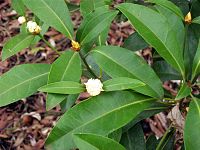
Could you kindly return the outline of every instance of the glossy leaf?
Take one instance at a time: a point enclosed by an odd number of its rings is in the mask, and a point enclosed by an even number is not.
[[[101,80],[103,81],[111,79],[103,70],[99,68],[99,67],[96,63],[94,59],[91,55],[87,55],[86,60],[89,65],[93,71],[96,75],[101,76]],[[84,75],[89,78],[91,78],[93,77],[89,74],[88,73],[87,69],[86,71],[85,69]]]
[[[134,33],[130,35],[127,39],[125,39],[123,46],[125,48],[130,50],[135,51],[141,50],[147,47],[148,47],[148,45],[137,32],[134,32]]]
[[[25,16],[25,13],[26,9],[24,5],[23,0],[11,0],[11,2],[13,9],[15,9],[16,12],[21,16]]]
[[[135,91],[140,92],[147,95],[158,98],[162,97],[163,95],[162,83],[161,82],[152,69],[148,66],[144,60],[132,52],[126,49],[115,46],[100,46],[102,47],[97,47],[93,50],[91,54],[95,60],[98,65],[110,76],[113,78],[120,77],[125,77],[138,79],[146,84],[146,86],[139,87],[134,89]],[[112,69],[110,69],[110,66],[112,66]]]
[[[178,16],[183,20],[184,20],[184,17],[182,12],[179,8],[179,6],[178,8],[175,4],[168,0],[146,0],[149,2],[154,3],[161,6],[166,8],[173,12],[174,13]]]
[[[190,2],[186,0],[169,0],[172,2],[177,6],[180,8],[183,13],[184,16],[188,15],[187,14],[190,10],[189,6],[190,8],[189,4]]]
[[[125,150],[125,148],[121,145],[115,141],[106,137],[98,135],[92,134],[87,134],[83,133],[85,134],[75,134],[73,137],[75,143],[79,149],[84,150],[117,150],[115,149],[120,150]]]
[[[188,150],[198,150],[200,146],[200,143],[198,139],[199,139],[200,131],[200,99],[194,98],[194,96],[191,102],[190,101],[189,111],[186,117],[186,120],[184,130],[184,141],[185,149]]]
[[[200,24],[200,16],[195,18],[192,20],[192,23]]]
[[[86,21],[82,24],[80,30],[82,31],[78,31],[77,36],[81,37],[80,38],[80,41],[81,45],[87,44],[91,42],[98,37],[98,35],[108,27],[113,19],[117,15],[118,11],[112,11],[109,10],[98,13],[98,12],[93,14],[91,17],[91,15],[86,17],[85,19]],[[82,28],[83,26],[83,30]]]
[[[146,85],[144,83],[136,79],[128,78],[124,77],[120,77],[118,78],[114,78],[106,81],[102,84],[104,85],[103,88],[106,91],[114,91],[123,90],[130,89],[134,90],[134,88],[138,88],[138,87]]]
[[[137,123],[144,119],[148,118],[154,115],[166,110],[168,107],[164,105],[156,103],[153,103],[152,106],[146,109],[139,114],[130,122],[125,126],[123,128],[123,132],[126,132],[130,129]]]
[[[13,55],[26,48],[29,46],[30,46],[30,45],[34,38],[34,35],[28,34],[20,34],[16,36],[11,38],[9,41],[7,41],[3,48],[2,53],[2,60],[4,60]]]
[[[154,99],[135,93],[124,91],[117,92],[107,92],[95,97],[89,98],[88,100],[84,101],[77,105],[72,108],[63,115],[60,119],[57,124],[53,129],[48,138],[46,143],[50,146],[48,147],[55,150],[62,150],[74,148],[75,146],[72,140],[72,133],[92,133],[106,136],[110,133],[123,126],[131,120],[144,109],[150,106]],[[112,120],[112,123],[109,122]]]
[[[73,4],[69,2],[65,1],[67,5],[70,12],[72,12],[76,11],[80,9],[79,5]]]
[[[92,18],[91,19],[87,24],[87,26],[86,24],[83,33],[82,31],[81,40],[81,45],[83,45],[93,41],[94,39],[98,37],[99,34],[103,31],[104,31],[104,29],[109,26],[111,22],[117,14],[119,12],[115,11],[106,11],[108,12],[104,12],[99,15],[95,16]]]
[[[73,39],[73,27],[69,11],[66,5],[64,0],[56,0],[56,3],[55,0],[23,0],[24,4],[41,20],[48,25],[53,27],[59,31],[60,32],[66,35],[68,38]]]
[[[174,146],[175,142],[174,144],[175,138],[175,128],[173,128],[169,127],[169,128],[165,133],[159,143],[156,148],[156,150],[170,150],[174,149]]]
[[[185,45],[184,54],[184,59],[187,76],[187,79],[190,80],[191,80],[192,76],[192,66],[196,52],[197,52],[199,40],[200,34],[200,26],[196,24],[191,24],[188,26],[186,26],[187,34]]]
[[[110,25],[108,25],[100,34],[98,37],[98,39],[96,43],[97,46],[106,45],[107,37],[108,39],[108,34],[110,29]]]
[[[81,75],[82,74],[81,61],[78,53],[76,52],[71,51],[67,51],[63,54],[52,64],[50,73],[49,75],[48,84],[51,83],[62,81],[73,81],[77,82],[80,81]],[[61,102],[66,98],[66,95],[58,94],[48,94],[46,104],[47,110],[49,110],[51,109]]]
[[[106,4],[105,0],[91,0],[93,1],[85,0],[81,0],[80,5],[80,9],[83,16],[85,16],[95,10],[96,8],[101,7],[105,5],[106,5]]]
[[[173,80],[181,80],[182,78],[179,72],[178,72],[174,69],[165,61],[157,61],[153,64],[153,68],[156,73],[158,76],[162,81]]]
[[[196,52],[195,57],[193,61],[192,74],[192,81],[199,73],[200,75],[200,42],[199,40],[198,48]]]
[[[47,83],[47,78],[49,73],[50,65],[44,64],[27,64],[25,65],[20,65],[15,67],[6,73],[1,76],[0,77],[0,107],[3,106],[4,106],[17,101],[23,98],[25,98],[31,95],[36,92],[38,91],[36,90]]]
[[[151,135],[147,138],[146,145],[146,150],[155,150],[158,144],[159,144],[160,138],[158,141],[155,135]]]
[[[74,105],[75,105],[75,103],[79,96],[79,94],[75,94],[71,95],[73,94],[69,95],[68,94],[67,98],[60,103],[60,106],[63,112],[67,111],[68,110]]]
[[[185,98],[190,95],[190,94],[192,90],[186,83],[182,85],[181,86],[180,90],[179,90],[177,95],[176,96],[175,100],[181,100],[179,99]]]
[[[185,33],[185,29],[182,19],[176,15],[171,11],[168,9],[164,7],[158,6],[154,7],[157,9],[159,13],[165,16],[171,29],[176,33],[175,35],[177,39],[177,41],[179,44],[181,48],[182,49],[183,49],[184,43]],[[177,32],[178,31],[180,32]]]
[[[38,89],[39,91],[51,93],[62,94],[75,94],[79,93],[84,92],[85,88],[79,83],[71,81],[59,81],[61,82],[56,82],[48,84]]]
[[[145,145],[146,147],[145,143],[143,130],[140,124],[139,123],[137,124],[127,131],[123,133],[122,138],[120,142],[126,149],[127,150],[145,150]]]
[[[142,36],[145,41],[154,47],[157,51],[168,63],[181,72],[181,74],[184,78],[185,74],[184,65],[183,61],[183,57],[182,55],[183,53],[181,44],[177,42],[176,32],[173,31],[167,20],[164,16],[153,10],[144,6],[139,5],[135,4],[124,3],[117,6],[118,9],[129,19],[131,23],[135,28],[138,33]]]
[[[109,133],[108,138],[110,138],[118,142],[120,141],[122,134],[122,128],[120,128],[115,131],[111,133]]]

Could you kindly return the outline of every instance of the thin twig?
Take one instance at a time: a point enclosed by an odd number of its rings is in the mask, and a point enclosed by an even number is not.
[[[44,41],[47,46],[48,46],[58,54],[60,55],[60,52],[51,45],[40,33],[39,36],[43,41]]]

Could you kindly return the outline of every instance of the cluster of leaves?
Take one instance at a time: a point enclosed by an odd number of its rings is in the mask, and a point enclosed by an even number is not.
[[[200,134],[200,101],[197,96],[192,93],[192,88],[199,85],[197,78],[200,73],[200,45],[199,41],[200,33],[200,1],[196,0],[192,1],[182,0],[148,0],[148,2],[142,2],[134,0],[129,0],[114,7],[109,7],[113,0],[81,0],[80,7],[71,4],[62,0],[28,0],[12,0],[13,8],[21,15],[25,16],[25,10],[28,8],[33,12],[35,21],[42,26],[42,32],[38,35],[33,35],[27,32],[26,25],[22,25],[20,34],[9,40],[4,46],[2,53],[2,60],[4,60],[25,48],[35,44],[42,38],[44,41],[43,35],[49,27],[53,27],[71,40],[74,40],[80,43],[81,47],[80,51],[68,50],[62,53],[58,59],[52,64],[30,64],[20,65],[15,67],[0,77],[0,106],[5,106],[16,101],[29,96],[38,91],[48,92],[46,103],[47,111],[60,104],[67,109],[51,132],[46,142],[48,148],[61,150],[77,148],[82,150],[95,149],[106,150],[143,149],[155,149],[157,144],[157,149],[165,149],[168,145],[168,141],[174,137],[174,130],[171,126],[160,142],[155,139],[155,137],[151,137],[145,141],[142,129],[138,122],[166,109],[169,104],[159,104],[164,99],[168,99],[172,105],[180,102],[186,98],[190,101],[189,110],[186,120],[184,132],[184,141],[185,149],[190,149],[195,150],[199,148],[200,144],[197,140]],[[106,45],[106,40],[110,25],[117,15],[126,17],[134,27],[136,32],[129,36],[122,47]],[[75,106],[72,107],[80,93],[86,91],[84,86],[80,81],[82,75],[88,78],[100,78],[104,85],[104,91],[99,96],[91,97]],[[180,89],[176,97],[168,94],[162,89],[162,82],[168,80],[181,80]],[[153,63],[151,68],[143,59],[134,53],[134,52],[149,46],[153,46]],[[83,20],[75,35],[72,22],[70,16],[70,11],[79,9],[83,17]],[[189,23],[184,23],[184,18],[190,10],[193,20]]]

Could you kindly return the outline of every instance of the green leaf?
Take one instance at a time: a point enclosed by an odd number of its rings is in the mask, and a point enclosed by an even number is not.
[[[156,103],[152,103],[154,104],[150,107],[146,109],[135,117],[134,119],[125,126],[123,128],[123,132],[126,132],[130,129],[137,123],[144,119],[148,118],[156,114],[166,110],[168,107],[162,104]]]
[[[182,50],[184,45],[185,32],[185,28],[183,22],[180,17],[179,17],[173,13],[173,12],[168,9],[164,7],[158,6],[154,7],[159,11],[159,13],[165,16],[167,20],[169,25],[174,32],[176,33],[177,41],[181,47]],[[177,32],[178,31],[180,32]]]
[[[4,60],[20,51],[29,46],[30,46],[30,45],[34,38],[34,35],[28,34],[20,34],[16,36],[11,38],[9,41],[7,41],[3,48],[2,53],[2,60]]]
[[[146,84],[146,86],[139,87],[134,89],[135,91],[140,92],[147,95],[158,98],[161,98],[163,95],[162,83],[161,82],[152,69],[148,66],[144,60],[132,52],[126,49],[115,46],[102,46],[100,47],[96,47],[91,53],[96,62],[107,74],[113,78],[120,77],[125,77],[138,79]]]
[[[157,140],[155,136],[154,135],[150,135],[147,139],[146,144],[146,150],[155,150],[157,146],[158,145],[160,140]]]
[[[110,138],[118,142],[120,142],[120,141],[122,134],[122,128],[120,128],[115,131],[111,133],[109,133],[108,138]]]
[[[63,54],[52,64],[49,76],[48,83],[48,84],[51,83],[62,81],[72,81],[76,82],[80,81],[81,76],[82,72],[81,67],[81,61],[78,52],[69,51],[69,50]],[[66,95],[58,94],[48,94],[47,97],[46,106],[47,110],[50,110],[66,98]]]
[[[120,150],[125,150],[125,148],[121,145],[115,141],[106,137],[99,135],[91,134],[87,134],[83,133],[85,134],[77,134],[73,135],[73,138],[75,143],[79,149],[84,150],[117,150],[115,149]]]
[[[109,92],[103,93],[98,96],[87,99],[89,100],[84,101],[77,105],[72,108],[63,115],[60,119],[57,124],[53,129],[48,138],[45,144],[50,144],[49,147],[54,150],[64,150],[74,148],[75,146],[72,140],[72,133],[92,133],[101,135],[105,136],[123,126],[131,120],[144,109],[150,106],[151,102],[156,101],[152,98],[147,97],[136,93],[132,93],[127,91],[119,91],[117,92]],[[112,123],[110,122],[112,119]]]
[[[189,4],[190,5],[189,3],[191,2],[187,0],[169,0],[172,2],[177,6],[180,8],[183,13],[183,14],[185,17],[190,10],[189,6],[190,8]]]
[[[149,2],[154,3],[158,5],[168,9],[174,13],[178,16],[183,20],[184,20],[184,16],[182,12],[179,7],[178,8],[175,4],[168,0],[146,0]]]
[[[86,58],[86,60],[89,65],[93,71],[96,75],[101,76],[101,80],[104,81],[110,79],[111,79],[103,70],[99,68],[99,67],[96,63],[94,59],[91,55],[87,55]],[[94,77],[90,75],[86,69],[85,68],[84,76],[89,77],[87,78],[91,78]]]
[[[29,96],[38,91],[36,90],[47,83],[47,78],[49,73],[50,65],[44,64],[27,64],[25,65],[20,65],[15,67],[6,73],[1,76],[0,77],[0,107],[4,106],[17,101],[21,99]]]
[[[137,124],[133,127],[127,131],[123,133],[122,138],[120,142],[126,149],[127,150],[145,150],[146,145],[145,144],[144,135],[143,130],[140,124],[139,123]]]
[[[175,130],[176,132],[175,128],[171,127],[170,126],[163,136],[156,148],[156,150],[170,150],[174,149],[174,146],[175,142],[174,144],[175,138]]]
[[[73,4],[66,1],[65,1],[67,5],[70,12],[73,12],[79,10],[79,5]]]
[[[162,57],[171,65],[175,68],[180,71],[182,76],[185,77],[185,73],[183,59],[183,53],[182,46],[181,44],[177,42],[176,32],[172,29],[167,20],[164,16],[153,10],[144,6],[139,5],[130,3],[125,3],[117,6],[118,9],[129,19],[131,23],[135,28],[137,32],[141,35],[146,42],[153,46]]]
[[[185,27],[187,32],[185,43],[184,55],[185,69],[186,67],[187,79],[190,80],[191,80],[192,74],[192,66],[196,52],[197,52],[198,46],[200,35],[200,25],[196,24],[190,24],[190,25]]]
[[[100,33],[101,33],[109,26],[110,26],[111,21],[113,20],[116,15],[117,15],[118,11],[109,10],[107,6],[103,6],[105,7],[100,7],[98,8],[93,12],[87,15],[84,19],[80,27],[77,32],[77,41],[78,41],[83,45],[93,42],[95,42],[92,40],[96,40]]]
[[[102,31],[98,37],[98,39],[96,43],[97,46],[105,45],[107,40],[108,34],[110,29],[110,25],[109,25],[103,30],[105,31]]]
[[[153,67],[154,70],[158,76],[162,81],[173,80],[180,80],[182,79],[180,73],[178,72],[174,69],[165,61],[158,61],[154,62],[152,67]]]
[[[175,100],[179,100],[183,98],[185,98],[190,95],[190,94],[192,90],[185,82],[182,86],[181,84],[181,86],[180,90],[179,90],[177,95],[176,96]]]
[[[192,20],[192,23],[200,24],[200,16],[195,18]]]
[[[75,103],[79,96],[79,94],[74,94],[72,95],[73,94],[69,95],[68,94],[67,98],[60,103],[61,110],[64,112],[71,108]]]
[[[106,81],[102,84],[104,85],[103,88],[106,91],[114,91],[123,90],[130,89],[135,90],[133,89],[141,86],[142,86],[146,85],[142,82],[136,79],[129,78],[123,77],[117,77],[119,78],[114,78]]]
[[[21,16],[25,16],[25,13],[26,9],[24,5],[23,0],[11,0],[11,2],[13,9],[15,9],[16,12]]]
[[[109,26],[111,22],[114,18],[117,15],[118,11],[106,11],[100,14],[96,14],[98,15],[92,17],[87,23],[84,27],[84,29],[81,35],[81,39],[80,41],[81,45],[83,45],[91,42],[96,38],[97,38],[99,34],[103,31]]]
[[[23,0],[24,4],[41,20],[45,23],[53,27],[59,31],[60,32],[66,35],[68,38],[73,39],[73,25],[71,20],[69,11],[66,4],[64,0],[56,0],[56,3],[55,0]]]
[[[199,12],[200,5],[200,1],[198,0],[195,0],[191,1],[190,5],[191,3],[191,10],[190,10],[193,18],[199,17],[200,15],[200,10]]]
[[[192,71],[192,79],[193,81],[198,74],[199,76],[200,70],[200,39],[199,42],[195,57],[194,56]]]
[[[85,88],[79,83],[71,81],[59,81],[61,82],[56,82],[48,84],[38,89],[39,91],[51,93],[62,94],[75,94],[79,93],[84,92]]]
[[[106,5],[106,4],[105,0],[90,0],[92,1],[86,0],[81,0],[80,5],[80,10],[82,15],[85,16],[90,13],[94,11],[96,8],[101,7]]]
[[[148,47],[148,45],[140,35],[136,32],[134,32],[134,33],[130,35],[127,39],[125,39],[123,46],[125,48],[130,50],[135,51],[141,50],[147,47]]]
[[[185,149],[188,150],[198,150],[200,146],[200,143],[198,139],[199,139],[200,131],[200,99],[193,97],[192,101],[190,102],[189,111],[187,115],[184,130],[184,141]]]

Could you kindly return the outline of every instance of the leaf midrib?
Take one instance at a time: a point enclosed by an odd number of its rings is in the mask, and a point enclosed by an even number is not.
[[[48,87],[44,88],[45,91],[49,89],[77,89],[81,90],[85,88],[72,86],[68,87],[70,86],[66,87],[62,87],[56,86],[58,87]],[[42,91],[43,91],[43,90],[42,89]]]
[[[64,72],[62,76],[61,81],[63,81],[67,71],[68,70],[70,65],[71,65],[72,61],[76,55],[76,52],[74,52],[68,63]]]
[[[146,85],[147,84],[137,83],[137,84],[134,82],[130,82],[132,83],[121,83],[115,84],[105,85],[106,88],[110,87],[109,88],[111,87],[124,85],[130,85],[134,84],[134,86],[132,88],[138,87]],[[131,86],[129,86],[129,87],[130,87]]]
[[[151,33],[153,33],[154,36],[155,36],[157,40],[161,42],[161,43],[167,50],[167,51],[173,59],[174,61],[175,59],[176,64],[181,72],[181,73],[184,78],[184,73],[181,66],[179,64],[176,59],[171,52],[172,51],[169,51],[168,47],[166,47],[162,40],[159,39],[156,34],[154,34],[155,33],[151,31],[148,27],[149,26],[144,26],[147,28],[148,28]],[[119,8],[123,10],[126,12],[131,16],[132,14],[127,11],[121,7]],[[134,16],[138,21],[139,22],[142,24],[144,24],[135,16],[137,15],[133,15]],[[145,39],[147,39],[143,37],[142,34],[139,34]],[[125,16],[128,18],[129,18],[126,14]],[[133,26],[134,26],[131,22],[130,20],[130,22],[132,25]],[[139,30],[138,33],[140,33]],[[151,45],[150,42],[149,44]]]
[[[22,82],[8,89],[2,93],[0,93],[0,97],[4,94],[13,89],[25,83],[38,78],[42,76],[46,75],[50,72],[46,72],[46,73],[38,75],[38,76],[31,78],[29,78],[29,79]]]
[[[40,1],[44,3],[44,5],[46,5],[49,10],[53,13],[62,25],[67,32],[70,38],[71,40],[72,38],[72,36],[68,29],[59,17],[53,10],[53,8],[52,10],[50,6],[49,8],[49,5],[43,0]]]

